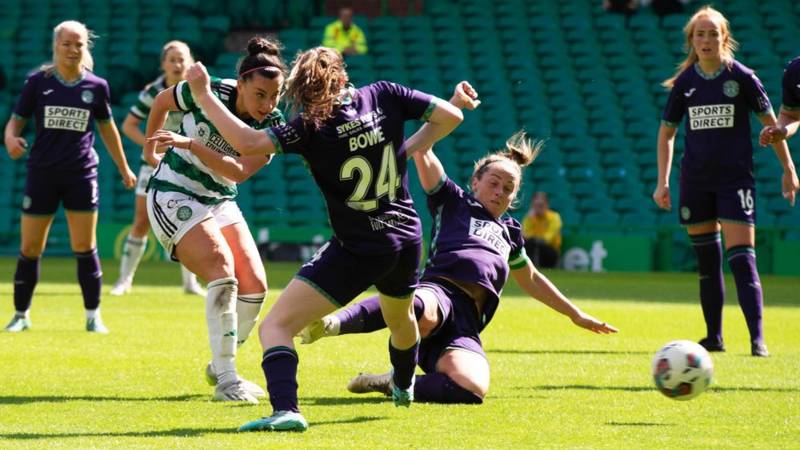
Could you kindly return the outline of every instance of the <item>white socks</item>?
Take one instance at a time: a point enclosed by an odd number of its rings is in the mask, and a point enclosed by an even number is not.
[[[120,264],[120,280],[132,280],[146,248],[147,240],[147,236],[140,238],[136,238],[128,234],[128,235],[123,246]]]
[[[214,280],[207,285],[206,306],[206,318],[212,357],[212,366],[218,378],[218,384],[222,384],[236,380],[236,372],[235,359],[237,344],[237,323],[236,302],[238,287],[237,279],[231,277]]]
[[[236,311],[238,318],[238,326],[237,330],[238,346],[241,346],[246,340],[257,322],[259,314],[262,308],[264,300],[266,296],[266,292],[251,294],[242,294],[238,295],[236,305]]]
[[[85,310],[87,320],[95,319],[95,318],[99,317],[99,308],[92,310]]]

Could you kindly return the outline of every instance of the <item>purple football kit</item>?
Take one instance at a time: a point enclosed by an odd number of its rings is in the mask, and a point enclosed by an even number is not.
[[[33,73],[27,79],[13,111],[17,118],[28,119],[33,115],[36,125],[36,136],[27,158],[27,174],[22,208],[23,214],[49,216],[55,214],[60,203],[69,211],[96,211],[99,205],[99,193],[97,181],[98,157],[94,149],[94,122],[112,120],[108,82],[85,69],[75,82],[65,82],[53,68]],[[103,276],[96,248],[85,252],[76,253],[78,278],[86,311],[95,311],[99,305]],[[20,254],[14,279],[14,303],[18,314],[30,308],[34,289],[38,281],[40,258],[30,258]]]
[[[676,127],[685,114],[685,151],[681,166],[679,212],[681,225],[693,225],[721,221],[756,226],[755,186],[753,171],[753,147],[751,138],[750,111],[759,115],[772,114],[772,107],[763,86],[752,70],[733,60],[730,66],[722,65],[717,73],[710,75],[704,74],[697,64],[681,73],[675,81],[662,117],[664,125]],[[706,337],[699,342],[707,349],[716,351],[724,350],[722,334],[722,312],[724,301],[724,279],[722,269],[723,250],[720,233],[714,232],[689,235],[694,252],[697,256],[701,304],[706,325]],[[750,335],[753,355],[767,354],[763,341],[762,321],[763,299],[756,263],[755,249],[749,245],[737,245],[726,248],[727,260],[736,283],[739,303],[745,316]]]
[[[34,115],[36,124],[36,136],[27,161],[28,172],[22,209],[25,214],[50,215],[55,213],[61,201],[67,210],[96,210],[98,206],[97,170],[98,158],[94,148],[94,121],[111,120],[108,82],[85,70],[80,79],[71,83],[64,82],[53,69],[34,73],[27,79],[13,112],[18,117],[27,119]]]
[[[435,189],[428,193],[428,207],[434,219],[432,239],[429,256],[418,292],[424,290],[431,290],[437,298],[442,318],[439,328],[420,344],[419,365],[427,373],[435,373],[437,361],[444,351],[455,347],[470,351],[485,357],[479,334],[488,325],[497,309],[502,291],[511,270],[524,267],[527,263],[520,223],[508,215],[495,219],[483,205],[447,177]],[[482,287],[487,294],[480,315],[474,300],[460,288],[448,280]]]
[[[753,174],[753,148],[751,136],[750,113],[767,114],[771,111],[771,105],[763,86],[752,70],[734,60],[730,66],[722,65],[717,73],[710,75],[704,74],[696,64],[682,72],[675,81],[662,117],[662,124],[676,128],[685,115],[685,151],[681,162],[680,185],[680,222],[685,226],[720,220],[751,224],[755,224],[755,184]]]
[[[295,153],[302,156],[325,199],[334,236],[298,272],[297,277],[309,283],[337,306],[346,304],[370,286],[375,285],[381,293],[395,297],[405,297],[411,294],[417,285],[421,240],[421,226],[407,187],[406,154],[402,147],[404,140],[404,123],[409,120],[426,120],[435,106],[434,97],[390,82],[380,81],[358,89],[349,89],[333,116],[317,129],[297,118],[285,125],[271,127],[268,131],[279,153]]]

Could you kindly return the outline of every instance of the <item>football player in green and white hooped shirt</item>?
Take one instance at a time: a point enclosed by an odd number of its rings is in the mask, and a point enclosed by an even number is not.
[[[237,346],[245,341],[256,322],[266,294],[267,285],[264,267],[252,236],[234,199],[237,193],[236,183],[244,181],[270,161],[266,155],[241,156],[218,132],[195,103],[188,85],[184,81],[157,94],[147,122],[147,140],[144,150],[147,158],[155,158],[156,136],[169,136],[169,147],[148,184],[147,209],[151,226],[159,241],[174,259],[208,282],[206,300],[206,316],[212,359],[205,372],[209,383],[216,386],[214,399],[257,403],[257,397],[266,395],[257,384],[241,379],[236,372],[235,357]],[[212,90],[227,108],[249,126],[258,129],[283,123],[283,116],[276,108],[284,79],[285,67],[277,42],[254,36],[247,44],[248,55],[241,60],[238,69],[238,79],[213,79]],[[180,134],[160,129],[163,125],[169,111],[184,111]],[[181,143],[195,151],[185,150],[172,143]]]
[[[194,62],[190,49],[187,44],[181,41],[173,40],[164,45],[161,52],[161,67],[163,74],[146,86],[140,93],[137,101],[130,109],[122,125],[122,131],[129,139],[140,146],[144,145],[145,137],[140,128],[140,123],[146,120],[154,100],[158,93],[184,79],[186,68]],[[119,296],[130,292],[135,273],[147,245],[147,236],[150,229],[146,209],[146,187],[158,161],[154,160],[148,162],[143,157],[137,179],[136,194],[133,223],[123,246],[120,264],[119,278],[109,291],[111,295]],[[182,266],[182,276],[184,292],[205,296],[205,291],[199,284],[195,275]],[[178,131],[183,116],[183,112],[170,112],[164,127],[172,131]]]

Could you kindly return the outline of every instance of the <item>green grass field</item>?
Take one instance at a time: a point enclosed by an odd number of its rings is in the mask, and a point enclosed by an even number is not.
[[[573,326],[568,319],[523,296],[511,281],[496,317],[483,336],[492,368],[492,387],[483,406],[414,405],[409,409],[396,408],[380,395],[356,396],[345,391],[346,382],[359,371],[380,372],[388,370],[387,333],[325,339],[313,345],[300,347],[300,404],[311,428],[304,434],[236,433],[236,426],[270,412],[267,402],[255,406],[214,403],[201,372],[209,358],[202,299],[181,294],[177,264],[147,263],[140,270],[133,294],[122,298],[104,297],[102,311],[111,335],[91,335],[83,331],[84,317],[73,259],[45,258],[32,309],[33,329],[21,334],[0,333],[0,448],[408,448],[800,448],[800,278],[764,277],[766,339],[773,356],[764,360],[751,357],[745,324],[729,282],[725,322],[726,354],[713,354],[716,375],[709,391],[688,403],[669,400],[654,389],[650,375],[651,356],[668,340],[701,338],[704,330],[694,274],[597,274],[549,272],[551,279],[584,310],[621,328],[619,335],[597,336]],[[243,376],[263,384],[258,339],[253,338],[240,350],[239,367]],[[13,313],[12,295],[13,259],[1,258],[0,317],[4,325]],[[271,288],[269,299],[274,300],[297,266],[271,263],[267,268]],[[104,261],[106,290],[116,277],[116,261]]]

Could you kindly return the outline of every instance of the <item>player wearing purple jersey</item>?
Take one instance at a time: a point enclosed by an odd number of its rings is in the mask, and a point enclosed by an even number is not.
[[[169,41],[163,47],[161,53],[161,69],[163,73],[141,91],[136,102],[130,109],[122,125],[122,131],[130,140],[140,146],[144,145],[145,137],[140,127],[141,122],[146,120],[156,96],[161,91],[176,84],[184,79],[186,68],[195,61],[187,44],[181,41]],[[136,197],[133,222],[123,245],[120,261],[119,277],[110,290],[109,294],[119,296],[130,292],[135,272],[147,246],[149,224],[146,208],[146,189],[157,161],[146,161],[142,158],[135,193]],[[184,292],[205,296],[205,291],[199,284],[195,275],[181,265]],[[176,111],[169,114],[165,128],[172,131],[178,131],[183,114]]]
[[[674,76],[663,83],[671,89],[658,135],[658,182],[653,197],[658,206],[667,210],[671,209],[670,188],[669,183],[675,136],[680,122],[685,115],[685,150],[681,165],[680,182],[680,223],[686,227],[697,257],[700,280],[700,297],[708,334],[700,342],[708,351],[724,351],[721,322],[724,293],[720,231],[724,234],[728,262],[736,282],[738,297],[750,333],[751,354],[755,356],[769,356],[762,334],[762,292],[755,260],[755,184],[753,176],[753,148],[750,136],[749,113],[754,111],[764,126],[776,126],[776,121],[769,100],[759,80],[752,71],[732,58],[737,44],[730,35],[728,22],[722,14],[710,7],[703,7],[695,13],[684,28],[688,56]],[[798,182],[791,156],[785,142],[781,140],[772,145],[784,171],[782,182],[785,195],[793,205]]]
[[[99,195],[97,180],[98,157],[94,149],[95,126],[119,171],[125,188],[133,188],[136,178],[128,165],[123,152],[120,137],[111,115],[108,83],[91,72],[93,63],[90,51],[90,33],[82,23],[66,20],[55,27],[53,33],[53,64],[29,76],[14,108],[14,113],[5,127],[4,143],[11,159],[19,159],[27,150],[27,143],[21,135],[28,119],[34,115],[36,124],[36,137],[26,163],[28,170],[22,207],[20,254],[14,279],[15,316],[5,329],[14,332],[30,328],[29,310],[39,274],[40,257],[44,250],[48,233],[59,204],[63,203],[69,230],[71,247],[77,259],[77,271],[87,317],[86,329],[91,332],[108,333],[99,313],[102,272],[96,248],[96,230]]]
[[[257,402],[256,398],[267,395],[259,385],[242,379],[237,375],[235,359],[237,347],[246,340],[257,321],[267,290],[265,270],[252,235],[235,200],[238,182],[244,181],[269,162],[271,155],[242,155],[235,144],[225,139],[206,116],[203,108],[195,100],[185,80],[158,94],[148,117],[147,129],[148,139],[143,150],[147,158],[154,158],[156,144],[168,147],[148,185],[147,208],[151,226],[159,242],[177,260],[208,282],[206,301],[206,318],[212,361],[206,368],[206,379],[215,389],[215,400]],[[262,128],[283,123],[283,114],[276,108],[283,85],[285,69],[278,42],[254,36],[248,41],[247,54],[238,64],[238,80],[215,78],[211,84],[212,94],[223,102],[222,107],[245,122],[247,127]],[[179,134],[158,128],[164,125],[168,111],[184,111]]]
[[[415,400],[440,403],[481,403],[489,388],[489,365],[479,336],[493,317],[509,272],[528,294],[568,317],[577,325],[598,333],[617,332],[615,328],[584,313],[567,299],[542,273],[538,272],[526,255],[520,223],[505,213],[515,201],[522,179],[522,169],[533,161],[542,144],[530,142],[521,131],[509,139],[504,150],[487,155],[476,162],[471,181],[471,194],[467,193],[446,176],[443,166],[432,150],[417,152],[414,157],[421,183],[428,195],[428,207],[434,219],[429,256],[421,282],[414,296],[414,308],[421,334],[419,365],[426,374],[415,378]],[[379,311],[377,298],[373,297],[317,321],[301,332],[302,343],[310,343],[324,336],[370,332],[387,327]],[[378,375],[360,374],[347,387],[353,393],[378,392],[390,394],[392,382],[390,374]],[[461,83],[450,102],[459,107],[474,108],[477,95],[467,83]]]
[[[298,54],[287,82],[287,97],[299,115],[285,126],[272,127],[265,133],[249,129],[227,112],[209,92],[208,75],[199,63],[189,69],[187,76],[197,101],[224,136],[245,154],[298,153],[304,157],[315,180],[325,198],[334,235],[302,268],[281,294],[259,328],[264,354],[262,362],[274,415],[243,425],[240,430],[303,431],[308,425],[298,408],[296,375],[298,360],[292,339],[306,325],[345,304],[373,284],[379,290],[381,310],[391,331],[389,352],[394,374],[393,397],[396,405],[408,406],[413,399],[413,374],[416,363],[419,336],[411,305],[412,294],[417,284],[421,241],[420,221],[414,209],[407,187],[406,157],[421,149],[428,148],[452,131],[463,119],[458,109],[429,95],[389,82],[379,82],[358,89],[350,88],[341,55],[333,49],[318,47]],[[428,121],[404,143],[404,121],[416,119]]]
[[[760,135],[760,144],[763,146],[774,143],[778,140],[788,139],[795,134],[800,126],[800,56],[790,62],[785,69],[782,81],[782,104],[780,110],[777,126],[768,126],[763,128]],[[784,197],[788,194],[784,192]]]

